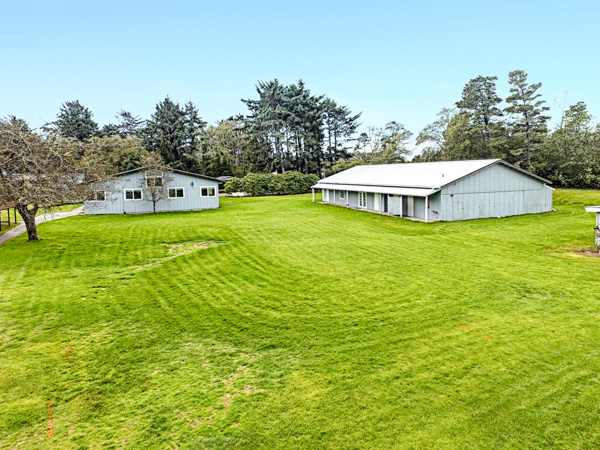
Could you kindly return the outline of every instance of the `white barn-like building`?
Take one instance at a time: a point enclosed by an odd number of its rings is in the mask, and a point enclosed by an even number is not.
[[[412,163],[356,166],[323,179],[313,186],[313,202],[315,189],[321,189],[323,203],[426,221],[453,221],[539,213],[551,211],[553,203],[553,191],[548,180],[497,159],[484,160]]]
[[[85,215],[106,214],[117,214],[146,213],[154,211],[154,203],[149,195],[149,184],[164,187],[162,198],[156,202],[156,212],[191,211],[219,208],[219,180],[206,176],[173,169],[168,172],[155,173],[144,168],[140,168],[120,173],[112,176],[110,181],[103,183],[94,194],[94,198],[85,202]]]

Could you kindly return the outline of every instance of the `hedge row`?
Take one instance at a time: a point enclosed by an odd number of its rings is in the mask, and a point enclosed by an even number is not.
[[[293,171],[289,171],[282,174],[257,174],[251,173],[242,178],[234,178],[227,182],[224,187],[225,192],[229,193],[236,192],[243,192],[255,196],[271,195],[298,194],[310,192],[311,186],[317,183],[319,179],[317,175],[311,174],[306,175]]]

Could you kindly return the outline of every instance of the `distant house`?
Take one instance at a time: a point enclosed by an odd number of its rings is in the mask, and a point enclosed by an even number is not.
[[[157,197],[161,197],[156,203],[156,212],[179,211],[190,211],[219,208],[219,181],[214,178],[178,170],[171,169],[167,172],[154,172],[139,168],[114,175],[111,180],[102,186],[94,193],[93,198],[85,202],[85,214],[121,214],[153,212],[155,206],[150,193],[160,191]]]
[[[219,186],[222,188],[223,188],[225,184],[229,181],[235,177],[231,176],[220,176],[216,178],[219,182]]]
[[[425,221],[452,221],[547,212],[552,210],[553,189],[548,186],[549,181],[498,159],[488,160],[434,162],[357,166],[323,179],[313,186],[313,202],[315,189],[321,189],[324,203],[402,217],[419,219]]]

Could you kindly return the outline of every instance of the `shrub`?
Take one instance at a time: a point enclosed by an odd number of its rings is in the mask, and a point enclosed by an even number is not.
[[[233,178],[224,184],[224,190],[226,193],[239,192],[243,192],[244,190],[244,184],[243,179],[239,178]]]
[[[244,177],[243,182],[245,191],[254,196],[259,196],[268,195],[270,192],[270,186],[274,175],[270,174],[258,174],[250,173]]]
[[[311,174],[305,175],[294,171],[290,171],[282,174],[259,174],[251,173],[247,175],[242,179],[238,178],[234,178],[225,184],[224,188],[226,193],[239,192],[245,192],[254,196],[262,196],[272,194],[282,195],[291,194],[298,194],[310,192],[311,186],[317,183],[319,179],[317,175]]]

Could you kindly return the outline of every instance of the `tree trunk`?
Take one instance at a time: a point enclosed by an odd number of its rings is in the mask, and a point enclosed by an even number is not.
[[[39,241],[40,239],[37,231],[36,220],[36,214],[38,210],[38,206],[34,206],[32,209],[28,210],[26,205],[16,205],[16,208],[21,216],[25,224],[28,236],[28,241]]]

